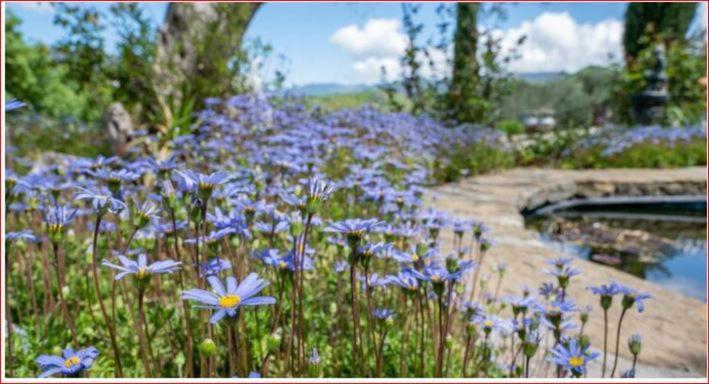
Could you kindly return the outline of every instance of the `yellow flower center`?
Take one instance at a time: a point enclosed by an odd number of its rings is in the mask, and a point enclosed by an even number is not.
[[[411,256],[413,262],[417,262],[419,260],[419,256],[416,254],[414,252]]]
[[[286,269],[287,265],[288,264],[284,261],[280,261],[279,264],[280,269]]]
[[[61,224],[54,223],[49,225],[49,232],[52,233],[59,233],[61,230],[62,232],[63,227]]]
[[[141,279],[146,277],[148,275],[146,267],[140,267],[137,273],[136,274],[137,277]]]
[[[79,358],[77,356],[73,356],[65,360],[64,365],[67,369],[71,368],[74,366],[79,364],[80,362]]]
[[[488,327],[492,327],[494,324],[495,323],[491,320],[486,320],[484,323],[485,326]]]
[[[441,276],[436,274],[434,276],[433,274],[431,278],[433,282],[439,282],[441,280]]]
[[[569,358],[569,365],[573,367],[579,367],[583,365],[584,361],[584,357],[582,356],[574,356]]]
[[[233,308],[239,305],[241,301],[241,299],[238,295],[234,294],[230,294],[230,295],[223,296],[219,298],[218,302],[219,306],[223,307],[224,308]]]

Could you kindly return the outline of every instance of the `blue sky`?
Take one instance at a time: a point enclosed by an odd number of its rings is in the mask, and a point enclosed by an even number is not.
[[[289,83],[296,84],[331,82],[342,83],[370,83],[378,81],[381,65],[394,72],[398,70],[398,56],[405,42],[400,25],[402,11],[400,3],[269,3],[260,8],[247,33],[247,40],[257,37],[273,46],[276,52],[287,58]],[[626,3],[509,3],[506,7],[508,18],[494,26],[505,47],[522,35],[527,35],[527,42],[519,48],[522,58],[513,64],[511,69],[516,72],[576,70],[590,64],[607,64],[621,57],[620,38]],[[53,16],[51,7],[46,4],[28,3],[4,3],[24,21],[21,30],[29,40],[51,44],[63,36],[63,31],[52,24]],[[436,3],[425,3],[418,17],[425,27],[424,35],[431,34],[438,19],[435,11]],[[143,3],[143,7],[158,24],[163,20],[166,3]],[[113,35],[109,29],[105,34],[109,45],[113,44]],[[104,3],[92,5],[105,10],[109,5]]]

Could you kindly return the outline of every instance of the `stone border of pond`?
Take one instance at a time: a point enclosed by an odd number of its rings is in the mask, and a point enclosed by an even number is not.
[[[538,233],[525,227],[523,212],[565,200],[617,196],[707,196],[707,167],[693,167],[676,169],[635,169],[569,170],[518,168],[497,173],[472,177],[429,189],[425,196],[427,205],[458,217],[473,217],[485,223],[490,229],[493,240],[493,246],[486,257],[485,273],[498,262],[507,263],[507,272],[502,284],[501,294],[516,294],[524,285],[534,290],[548,278],[541,272],[545,267],[545,260],[562,256],[561,252],[542,242]],[[634,327],[624,327],[620,340],[625,340],[632,333],[640,333],[644,341],[643,350],[638,363],[646,367],[638,370],[642,377],[707,377],[707,303],[681,294],[607,266],[580,259],[573,262],[582,272],[571,285],[571,297],[577,298],[576,305],[596,304],[596,299],[584,288],[608,280],[630,285],[653,296],[642,316],[632,312],[628,318]],[[585,331],[591,338],[592,345],[602,345],[603,316],[592,316]],[[442,238],[444,251],[451,250],[452,240],[452,235]],[[621,349],[621,362],[632,357],[626,347]]]
[[[704,210],[706,210],[706,195],[674,195],[670,196],[612,196],[581,198],[574,198],[552,203],[536,208],[532,211],[526,210],[522,212],[524,216],[549,214],[556,211],[574,208],[603,207],[603,208],[624,207],[633,207],[667,205],[678,206],[700,204],[704,204]]]

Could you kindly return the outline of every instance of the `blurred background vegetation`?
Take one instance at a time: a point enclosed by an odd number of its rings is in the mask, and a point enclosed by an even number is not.
[[[706,30],[689,31],[698,3],[630,3],[627,8],[623,40],[625,57],[606,67],[589,67],[574,73],[551,74],[543,81],[517,76],[506,69],[516,57],[515,49],[503,50],[500,38],[478,26],[492,25],[506,17],[506,4],[457,3],[439,5],[438,35],[424,38],[418,16],[419,4],[403,4],[403,29],[409,41],[401,60],[402,72],[376,86],[355,92],[304,96],[305,105],[331,110],[371,105],[382,110],[431,115],[451,126],[463,124],[494,127],[510,138],[525,132],[525,116],[531,112],[550,111],[554,119],[552,131],[539,136],[509,159],[507,155],[495,156],[480,148],[456,149],[469,172],[518,164],[590,167],[605,164],[601,159],[560,161],[574,144],[588,135],[591,126],[634,126],[630,98],[646,87],[644,74],[656,64],[652,52],[658,44],[665,47],[670,98],[662,122],[666,126],[684,126],[702,123],[706,113]],[[115,3],[106,11],[70,3],[52,3],[55,11],[54,23],[64,29],[66,36],[50,46],[28,42],[19,30],[20,20],[9,11],[6,17],[6,96],[28,103],[25,112],[9,114],[12,150],[21,155],[48,150],[88,156],[111,153],[103,117],[110,104],[120,102],[129,113],[135,130],[149,132],[164,141],[191,131],[198,119],[196,114],[210,97],[226,97],[255,90],[284,97],[285,70],[276,69],[274,77],[255,88],[248,76],[264,64],[264,57],[276,56],[274,48],[260,41],[243,41],[245,32],[260,3],[170,4],[163,25],[156,25],[136,3]],[[448,53],[448,71],[424,77],[424,68],[434,66],[431,50]],[[109,54],[102,32],[110,24],[118,33],[117,49]],[[492,156],[491,166],[478,166],[477,159]],[[634,165],[629,160],[617,166]],[[524,36],[516,44],[524,44]]]

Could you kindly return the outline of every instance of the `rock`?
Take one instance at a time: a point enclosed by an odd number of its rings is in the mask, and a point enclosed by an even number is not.
[[[598,262],[609,265],[620,265],[622,261],[620,257],[612,255],[604,254],[595,254],[591,256],[591,259]]]
[[[104,116],[105,125],[108,133],[112,149],[115,154],[119,156],[125,155],[131,138],[131,134],[133,130],[133,126],[130,114],[126,110],[122,104],[117,102],[118,103],[112,103],[107,109]]]
[[[614,194],[615,190],[615,185],[614,187],[613,183],[607,182],[598,182],[594,183],[594,189],[599,192],[603,195],[610,195]]]

